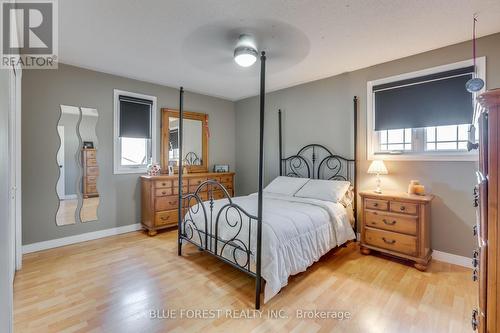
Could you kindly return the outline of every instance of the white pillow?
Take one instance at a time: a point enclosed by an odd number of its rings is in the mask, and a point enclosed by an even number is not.
[[[344,197],[351,183],[347,181],[327,180],[312,179],[300,189],[294,196],[299,197],[317,199],[333,202],[337,203]]]
[[[280,176],[276,178],[269,184],[264,188],[264,191],[270,193],[281,194],[285,195],[292,196],[302,187],[309,181],[309,178],[288,177],[284,176]]]

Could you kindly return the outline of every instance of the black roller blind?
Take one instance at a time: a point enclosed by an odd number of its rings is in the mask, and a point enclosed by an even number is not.
[[[151,139],[151,126],[152,108],[153,102],[150,100],[135,98],[119,95],[120,111],[119,137],[136,138],[144,138]]]
[[[472,78],[474,66],[411,79],[398,81],[373,87],[375,102],[375,130],[381,130],[438,126],[462,124],[471,124],[473,114],[473,95],[466,90],[465,85],[468,80]]]

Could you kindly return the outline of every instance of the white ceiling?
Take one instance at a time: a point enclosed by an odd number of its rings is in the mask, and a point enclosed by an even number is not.
[[[478,34],[482,36],[500,31],[500,0],[283,0],[59,0],[60,62],[173,87],[184,86],[186,90],[236,100],[257,94],[259,86],[258,78],[259,68],[258,63],[248,69],[239,68],[231,58],[238,33],[252,33],[257,37],[259,46],[268,52],[267,91],[275,90],[392,60],[470,39],[471,35],[471,18],[474,11],[479,14]]]

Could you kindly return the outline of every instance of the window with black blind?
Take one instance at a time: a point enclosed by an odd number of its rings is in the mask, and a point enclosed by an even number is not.
[[[154,160],[155,152],[156,97],[116,90],[115,91],[115,128],[114,167],[115,173],[128,173],[143,172],[146,170],[146,166]]]
[[[448,70],[437,71],[424,75],[408,75],[403,79],[388,82],[383,79],[383,83],[374,82],[371,86],[372,101],[367,110],[372,113],[371,124],[371,154],[411,155],[420,154],[435,155],[441,153],[449,153],[466,152],[470,126],[473,122],[474,104],[474,95],[466,90],[465,85],[475,74],[473,66],[465,66]]]
[[[151,139],[151,118],[153,101],[144,99],[135,98],[124,95],[119,95],[119,108],[120,132],[119,136],[123,138],[134,138]]]

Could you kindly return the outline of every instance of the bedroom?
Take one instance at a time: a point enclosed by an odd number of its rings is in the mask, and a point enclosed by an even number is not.
[[[0,322],[2,332],[33,332],[92,331],[115,332],[205,331],[472,332],[472,320],[480,332],[497,332],[499,295],[496,283],[497,220],[495,213],[496,155],[494,116],[500,82],[500,4],[496,1],[451,1],[367,2],[329,1],[186,2],[172,1],[65,1],[51,1],[53,49],[57,62],[42,69],[31,68],[29,63],[2,71],[2,129],[1,194],[2,228]],[[486,84],[472,93],[465,86],[474,77]],[[222,228],[227,215],[240,234],[235,238],[228,223]],[[26,5],[8,3],[19,11]],[[482,123],[489,109],[489,124]]]

